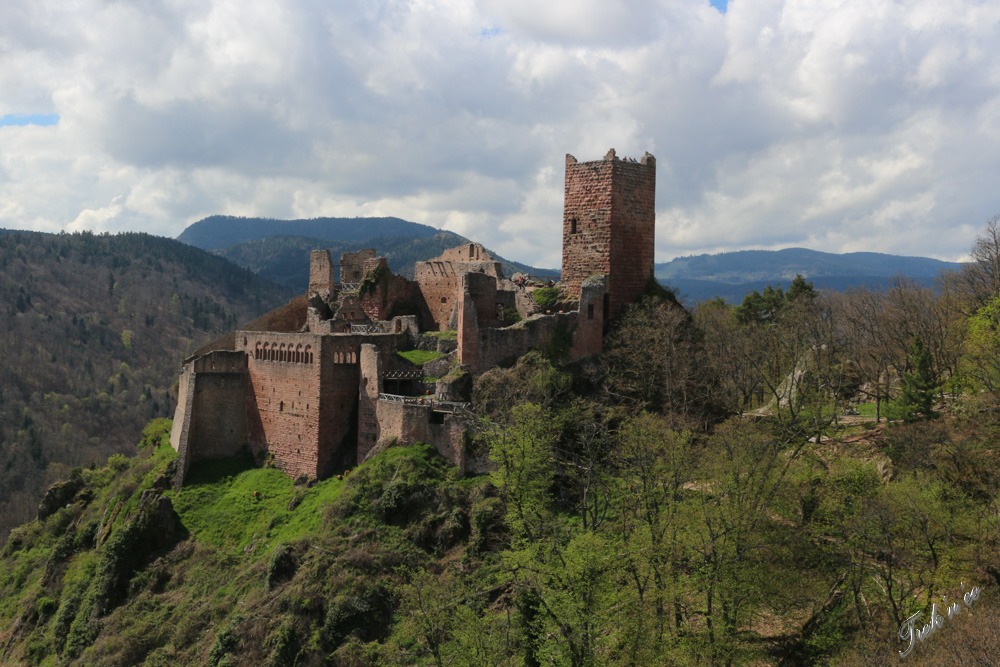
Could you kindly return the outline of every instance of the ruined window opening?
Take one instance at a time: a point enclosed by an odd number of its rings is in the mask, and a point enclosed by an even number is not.
[[[570,233],[573,234],[577,234],[578,232],[578,223],[577,218],[572,218],[570,222],[571,224],[571,228]]]
[[[447,298],[443,296],[441,298],[441,302],[442,304],[446,304],[447,300]]]
[[[588,320],[593,320],[594,318],[594,305],[592,304],[588,304],[587,310],[588,316]]]
[[[469,258],[472,259],[474,258],[474,251],[475,247],[471,244],[469,247]]]
[[[279,401],[279,412],[282,412],[284,405],[282,400],[280,403]]]
[[[430,424],[444,424],[445,413],[441,412],[431,412],[430,419]]]

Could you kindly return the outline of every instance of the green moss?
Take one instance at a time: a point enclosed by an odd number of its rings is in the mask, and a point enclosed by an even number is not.
[[[436,351],[413,350],[402,352],[397,352],[398,355],[412,364],[420,366],[428,362],[445,356],[444,354]]]

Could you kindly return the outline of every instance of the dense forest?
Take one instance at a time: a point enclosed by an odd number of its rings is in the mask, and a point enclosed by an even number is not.
[[[0,544],[10,528],[33,518],[45,487],[66,475],[71,468],[102,462],[115,452],[132,452],[139,433],[149,418],[172,416],[175,399],[171,391],[184,357],[202,344],[286,301],[287,291],[210,254],[175,241],[141,234],[95,235],[88,233],[68,235],[10,232],[0,236],[0,491]]]
[[[961,610],[944,618],[905,660],[914,665],[993,664],[1000,651],[1000,456],[1000,220],[994,219],[975,242],[972,263],[930,288],[899,278],[887,289],[822,294],[804,279],[749,294],[738,307],[711,300],[690,313],[651,282],[649,294],[611,323],[600,358],[570,364],[559,341],[475,379],[472,407],[477,422],[467,447],[493,461],[493,473],[463,478],[428,445],[396,447],[329,480],[292,479],[242,458],[200,463],[180,491],[170,488],[175,456],[166,441],[169,419],[150,422],[135,458],[112,456],[105,464],[74,469],[48,492],[40,519],[15,530],[0,555],[0,662],[15,664],[106,665],[608,665],[897,664],[901,626],[920,611],[914,631],[955,602]]]

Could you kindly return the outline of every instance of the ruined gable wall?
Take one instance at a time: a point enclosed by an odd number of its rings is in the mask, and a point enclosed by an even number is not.
[[[341,268],[340,283],[360,283],[364,276],[364,265],[366,261],[374,259],[376,255],[375,249],[369,248],[360,250],[356,252],[345,252],[341,254],[340,266]]]
[[[414,271],[415,280],[418,285],[429,316],[431,321],[427,323],[426,328],[441,331],[449,330],[454,319],[457,293],[461,286],[459,270],[452,261],[431,260],[426,262],[416,262]]]
[[[335,288],[334,270],[328,248],[323,250],[312,250],[310,254],[310,267],[308,291],[309,294],[318,294],[324,297],[328,291],[332,293]]]

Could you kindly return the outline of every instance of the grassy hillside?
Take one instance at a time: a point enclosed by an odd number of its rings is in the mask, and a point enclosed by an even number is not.
[[[215,251],[219,255],[256,273],[263,278],[286,286],[296,291],[304,291],[308,284],[309,254],[312,249],[329,249],[334,263],[339,263],[339,254],[365,248],[375,248],[378,254],[385,257],[394,273],[413,278],[415,262],[428,260],[438,256],[445,250],[470,242],[465,238],[450,232],[438,232],[430,236],[384,236],[360,241],[323,239],[304,237],[274,236],[248,241]],[[498,257],[507,276],[524,271],[534,276],[558,276],[558,271],[540,269]]]
[[[484,543],[489,540],[489,526],[472,526],[469,509],[482,497],[485,480],[452,482],[442,459],[427,446],[391,450],[342,478],[298,486],[278,470],[254,468],[239,457],[196,466],[188,484],[179,492],[166,490],[176,457],[168,442],[169,419],[149,424],[135,458],[111,457],[106,466],[73,471],[67,483],[73,487],[53,513],[16,531],[0,556],[0,660],[3,664],[156,665],[269,665],[322,664],[321,657],[339,651],[355,658],[334,664],[364,664],[359,642],[386,639],[409,573],[443,561],[450,550],[472,536]]]
[[[202,344],[288,300],[288,292],[220,258],[175,241],[141,234],[105,235],[49,235],[13,231],[0,236],[0,530],[0,542],[10,528],[33,518],[44,488],[74,467],[105,460],[111,453],[132,451],[138,433],[151,417],[172,415],[174,398],[171,392],[184,357]]]

